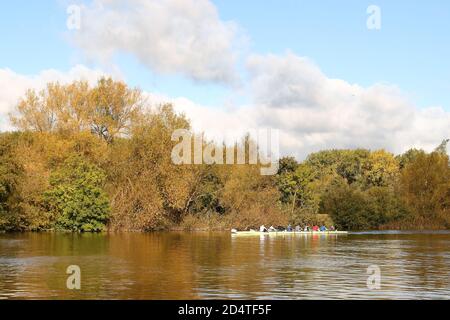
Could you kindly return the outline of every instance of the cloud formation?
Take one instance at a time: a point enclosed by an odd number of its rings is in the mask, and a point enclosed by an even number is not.
[[[116,53],[125,53],[133,55],[142,63],[154,71],[166,74],[181,74],[200,82],[234,83],[238,78],[235,68],[239,44],[242,39],[238,34],[236,23],[222,21],[214,5],[209,0],[131,0],[126,2],[118,0],[96,0],[92,3],[83,7],[81,13],[81,29],[74,33],[73,42],[86,53],[88,57],[103,63],[111,60]]]
[[[311,61],[289,52],[283,55],[252,55],[248,60],[249,85],[246,90],[252,102],[248,105],[231,108],[216,106],[205,106],[183,97],[169,97],[163,94],[145,92],[151,105],[155,105],[168,102],[173,104],[177,112],[184,113],[191,120],[193,128],[197,131],[204,131],[209,138],[217,139],[224,134],[232,133],[234,137],[241,136],[249,130],[261,128],[280,129],[281,151],[283,155],[293,155],[302,160],[310,152],[332,148],[355,148],[359,147],[375,149],[384,148],[395,153],[400,153],[412,147],[421,148],[431,151],[445,138],[450,137],[450,113],[441,107],[417,108],[397,86],[378,84],[367,87],[349,83],[343,80],[329,78]],[[82,79],[87,80],[92,83],[105,74],[98,70],[94,70],[81,66],[76,66],[67,72],[47,70],[33,76],[21,75],[7,69],[0,69],[0,86],[9,89],[0,91],[0,130],[10,129],[7,113],[12,111],[18,100],[28,88],[42,89],[48,82],[57,81],[64,83]]]
[[[245,68],[248,84],[243,88],[238,88],[252,101],[246,106],[237,106],[232,109],[201,105],[182,97],[170,97],[147,93],[152,104],[168,101],[173,103],[177,111],[183,112],[191,119],[194,129],[204,131],[212,138],[218,138],[225,132],[240,135],[251,129],[264,128],[280,129],[282,153],[294,155],[301,159],[311,152],[331,148],[385,148],[396,153],[402,152],[411,147],[423,148],[429,151],[450,135],[450,113],[441,107],[417,108],[398,87],[386,84],[376,84],[366,87],[339,79],[331,79],[315,64],[306,58],[288,52],[281,55],[250,55],[246,60]],[[81,29],[73,33],[73,42],[89,57],[103,63],[112,60],[117,53],[132,54],[152,71],[167,74],[182,74],[195,81],[228,84],[234,83],[241,76],[236,68],[240,41],[243,35],[235,23],[221,20],[214,4],[208,0],[131,0],[126,2],[119,0],[94,0],[81,8]],[[48,70],[34,76],[19,75],[8,69],[0,69],[0,86],[9,89],[0,91],[0,130],[9,128],[7,116],[27,88],[41,89],[47,82],[56,81],[64,83],[79,79],[96,80],[104,73],[81,66],[76,66],[68,72]]]
[[[401,152],[410,147],[420,147],[430,150],[450,134],[450,113],[439,107],[417,108],[400,89],[393,85],[377,84],[367,87],[351,84],[343,80],[328,78],[313,62],[289,52],[282,56],[268,55],[255,55],[249,58],[248,65],[251,75],[251,93],[254,101],[255,115],[259,124],[280,128],[284,137],[291,142],[287,149],[300,157],[312,151],[328,148],[353,148],[357,147],[386,148],[394,152]]]
[[[247,64],[250,82],[247,92],[252,100],[252,104],[231,110],[223,108],[212,108],[199,105],[182,98],[168,99],[175,105],[177,110],[185,112],[192,120],[195,129],[204,131],[212,137],[219,137],[221,132],[233,131],[243,133],[248,129],[263,128],[280,129],[281,150],[284,155],[294,155],[301,160],[311,152],[333,148],[364,148],[379,149],[383,148],[395,153],[401,153],[412,147],[421,148],[431,151],[445,138],[450,137],[450,113],[439,107],[417,108],[399,88],[393,85],[377,84],[367,87],[349,83],[343,80],[329,78],[311,61],[289,52],[284,55],[254,55],[249,58]]]

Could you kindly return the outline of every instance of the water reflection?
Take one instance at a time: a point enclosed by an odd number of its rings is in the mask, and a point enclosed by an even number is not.
[[[389,233],[362,233],[345,236],[280,236],[232,237],[227,233],[194,233],[81,235],[77,234],[18,234],[0,235],[0,299],[16,298],[55,299],[209,299],[215,298],[254,299],[362,299],[366,298],[383,299],[406,299],[410,298],[429,299],[448,299],[450,291],[450,236],[449,232],[431,233]],[[81,291],[66,290],[66,268],[70,265],[79,265],[82,272]],[[382,270],[381,290],[368,290],[366,284],[367,277],[366,270],[369,265],[378,265]]]

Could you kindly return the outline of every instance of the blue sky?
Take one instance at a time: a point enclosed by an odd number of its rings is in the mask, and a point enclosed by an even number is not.
[[[260,52],[281,52],[288,48],[300,55],[309,57],[315,61],[329,77],[334,77],[361,84],[366,86],[377,82],[385,82],[397,84],[404,90],[410,93],[420,105],[444,105],[450,108],[450,2],[441,0],[427,1],[372,1],[351,0],[341,1],[301,1],[297,0],[281,1],[241,1],[245,5],[232,6],[228,0],[216,1],[224,19],[236,19],[251,36],[254,50]],[[366,28],[366,8],[373,3],[380,7],[382,16],[382,28],[378,31],[371,31]]]
[[[305,56],[315,61],[327,76],[366,86],[380,82],[396,84],[420,107],[439,105],[450,111],[450,2],[441,0],[425,1],[364,1],[358,0],[336,1],[301,1],[297,0],[269,1],[248,0],[244,1],[224,0],[214,0],[222,20],[233,20],[241,27],[250,40],[250,50],[254,53],[284,53],[288,48],[300,56]],[[42,70],[52,68],[67,71],[73,64],[86,62],[66,40],[66,2],[53,0],[35,1],[19,0],[11,2],[2,2],[0,14],[0,34],[4,44],[0,54],[0,68],[8,68],[22,74],[35,74]],[[133,57],[123,55],[115,60],[130,83],[140,86],[147,90],[154,90],[174,96],[184,96],[209,105],[221,103],[228,93],[228,89],[214,84],[197,84],[178,75],[161,76],[145,68]],[[381,7],[382,27],[379,31],[367,30],[366,25],[366,8],[372,3]]]
[[[431,150],[450,134],[450,2],[442,0],[421,1],[389,0],[304,1],[300,0],[127,0],[44,0],[40,1],[19,0],[0,4],[0,33],[3,43],[0,55],[0,130],[11,130],[7,115],[11,111],[26,88],[41,88],[49,81],[69,82],[82,77],[94,80],[102,73],[118,75],[132,86],[138,86],[151,95],[154,103],[171,101],[177,111],[187,113],[195,130],[220,133],[228,130],[244,132],[250,128],[267,126],[281,130],[283,150],[300,158],[311,152],[327,148],[384,148],[397,154],[413,147]],[[69,31],[66,24],[68,18],[67,7],[73,4],[82,5],[81,29]],[[381,9],[381,30],[367,29],[368,7],[373,5]]]

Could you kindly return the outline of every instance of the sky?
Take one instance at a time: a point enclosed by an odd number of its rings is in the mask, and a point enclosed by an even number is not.
[[[41,88],[49,81],[68,82],[82,78],[94,82],[100,75],[111,75],[143,90],[156,102],[171,101],[179,112],[185,112],[191,119],[195,129],[204,130],[215,137],[228,130],[243,132],[251,128],[269,127],[280,130],[283,152],[302,158],[310,152],[326,148],[384,148],[397,154],[413,147],[431,149],[450,134],[450,2],[442,0],[420,1],[387,1],[375,0],[317,1],[285,0],[281,1],[233,0],[98,0],[88,1],[48,0],[36,1],[19,0],[0,4],[0,34],[3,44],[0,53],[0,129],[9,130],[8,113],[12,111],[26,88]]]

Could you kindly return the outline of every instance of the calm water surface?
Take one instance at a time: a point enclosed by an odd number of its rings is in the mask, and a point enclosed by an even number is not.
[[[450,295],[450,232],[389,232],[381,233],[373,232],[344,235],[233,237],[227,233],[175,233],[88,235],[56,234],[0,234],[0,299],[221,299],[411,299],[448,299]],[[66,289],[66,270],[69,265],[78,265],[81,269],[81,290],[74,291]],[[371,265],[378,265],[381,271],[381,290],[367,290],[367,268]]]

